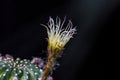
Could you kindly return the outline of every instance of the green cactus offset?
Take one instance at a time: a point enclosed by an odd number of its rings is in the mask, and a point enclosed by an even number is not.
[[[35,65],[31,63],[31,61],[26,59],[22,60],[19,58],[15,59],[17,60],[11,59],[5,59],[0,61],[0,80],[39,80],[40,79],[42,74],[41,73],[40,69]]]

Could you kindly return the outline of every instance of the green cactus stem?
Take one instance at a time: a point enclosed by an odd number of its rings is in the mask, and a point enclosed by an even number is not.
[[[41,73],[39,68],[33,64],[28,60],[27,59],[21,60],[18,58],[16,60],[12,59],[4,59],[0,61],[0,80],[39,80],[41,77],[42,73]]]

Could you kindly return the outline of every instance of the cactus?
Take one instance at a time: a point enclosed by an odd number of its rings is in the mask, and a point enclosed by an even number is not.
[[[42,74],[41,74],[40,70],[37,66],[30,62],[30,60],[24,59],[25,60],[20,60],[20,58],[18,58],[15,60],[10,58],[8,59],[4,59],[0,61],[0,80],[39,80],[40,79]]]
[[[63,27],[65,22],[66,16],[63,21],[62,23],[59,17],[56,18],[56,21],[52,20],[54,19],[50,17],[49,21],[47,25],[41,24],[46,27],[48,36],[47,40],[48,40],[47,52],[48,54],[46,63],[44,66],[44,60],[40,58],[36,57],[31,61],[26,59],[22,60],[19,58],[18,57],[15,61],[12,56],[8,55],[5,55],[5,57],[0,54],[0,80],[53,80],[53,79],[50,75],[50,71],[51,73],[53,69],[57,60],[57,59],[63,50],[65,46],[73,36],[76,32],[76,28],[74,27],[73,29],[73,25],[71,21],[69,20],[68,24],[67,24],[66,28]]]

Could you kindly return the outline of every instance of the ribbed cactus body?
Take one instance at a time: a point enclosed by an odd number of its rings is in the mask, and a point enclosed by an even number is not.
[[[39,80],[37,79],[41,78],[41,73],[38,67],[33,64],[28,60],[24,59],[25,60],[21,60],[18,58],[15,60],[11,59],[1,60],[0,63],[0,80]]]

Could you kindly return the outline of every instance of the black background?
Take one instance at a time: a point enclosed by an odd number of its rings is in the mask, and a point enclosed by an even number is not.
[[[15,58],[18,57],[30,59],[34,56],[41,56],[43,57],[47,54],[45,52],[47,48],[47,42],[45,38],[47,38],[47,36],[46,31],[44,27],[39,24],[41,23],[45,24],[48,22],[49,16],[53,17],[55,19],[56,16],[59,16],[62,20],[66,15],[67,19],[67,20],[71,19],[73,23],[74,26],[77,26],[77,34],[70,41],[66,46],[63,56],[59,59],[60,67],[54,71],[53,75],[54,79],[55,80],[104,80],[104,64],[106,64],[106,56],[110,51],[111,53],[110,46],[112,44],[112,40],[114,36],[113,33],[115,32],[114,29],[120,26],[119,21],[120,23],[120,4],[119,6],[120,2],[119,0],[30,0],[5,0],[1,2],[0,21],[0,52],[3,54],[10,54],[14,56]]]

